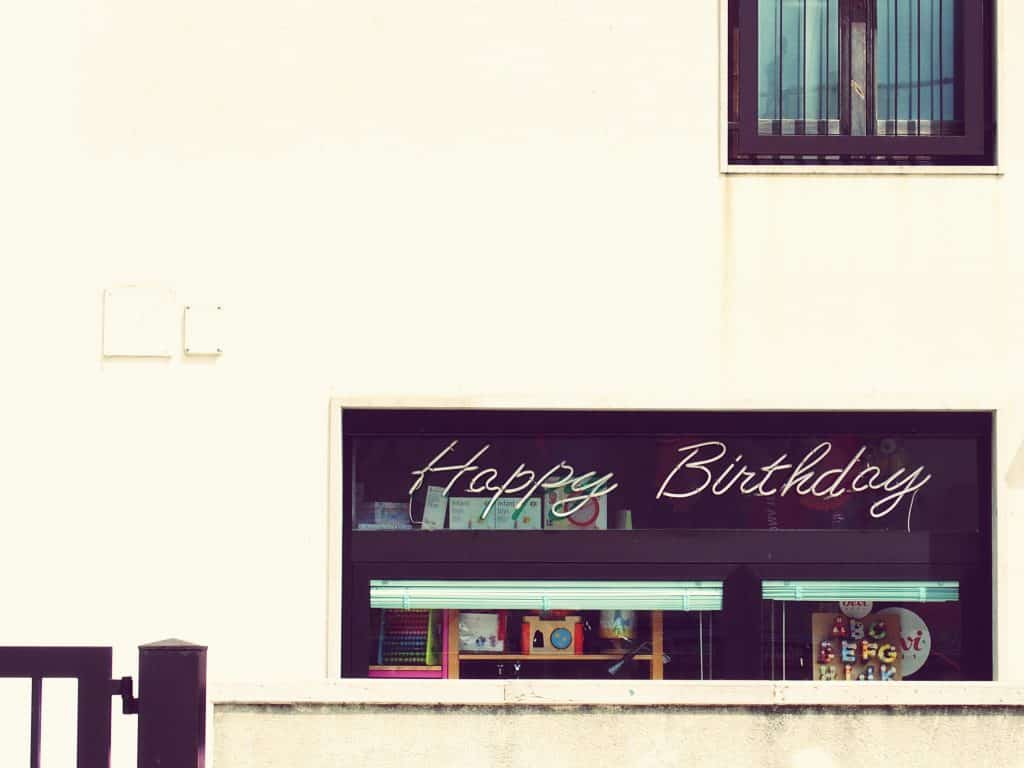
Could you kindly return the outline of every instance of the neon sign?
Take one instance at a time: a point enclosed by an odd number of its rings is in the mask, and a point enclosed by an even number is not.
[[[709,489],[713,495],[721,496],[735,487],[741,494],[768,497],[790,493],[834,499],[849,493],[860,493],[866,491],[882,491],[888,494],[870,506],[871,518],[882,518],[894,510],[904,497],[910,496],[912,506],[914,496],[933,476],[924,473],[923,465],[910,472],[900,467],[885,477],[881,468],[869,462],[861,463],[868,446],[862,446],[844,467],[819,472],[815,469],[831,452],[832,444],[826,441],[818,444],[794,464],[785,452],[767,465],[751,468],[742,463],[742,453],[723,465],[718,463],[728,454],[728,445],[719,441],[710,441],[681,447],[678,452],[684,455],[664,480],[656,495],[656,499],[667,498],[677,499],[695,496]]]
[[[682,457],[663,480],[655,496],[656,500],[689,498],[708,492],[718,497],[734,490],[740,494],[763,497],[784,497],[788,494],[831,499],[867,491],[885,493],[883,497],[873,503],[869,511],[872,518],[883,518],[895,510],[904,499],[909,497],[908,530],[914,497],[933,477],[921,466],[911,470],[900,467],[886,474],[880,466],[863,459],[869,448],[862,445],[844,467],[821,470],[817,467],[832,453],[832,443],[823,440],[798,460],[791,460],[785,452],[766,465],[751,467],[744,463],[742,453],[730,459],[728,445],[721,441],[707,441],[678,448]],[[516,515],[535,493],[561,489],[563,496],[552,504],[551,514],[559,519],[569,517],[593,501],[609,494],[618,487],[613,473],[599,474],[595,471],[580,473],[565,459],[539,473],[522,462],[506,477],[494,466],[485,466],[481,460],[492,447],[488,443],[463,462],[441,465],[442,461],[456,450],[459,440],[452,440],[447,446],[420,468],[410,473],[415,478],[407,493],[411,498],[431,475],[450,475],[442,495],[448,496],[461,478],[468,478],[464,493],[491,495],[479,518],[484,521],[497,501],[505,497],[517,497]]]
[[[577,474],[575,468],[563,460],[539,475],[522,463],[505,479],[499,483],[500,472],[494,467],[481,467],[477,463],[491,447],[489,443],[460,465],[437,466],[439,462],[456,448],[459,440],[454,440],[423,467],[410,473],[416,478],[409,490],[410,497],[422,486],[427,475],[438,473],[454,473],[442,492],[446,497],[461,477],[471,475],[465,491],[471,494],[493,494],[481,513],[481,520],[485,519],[496,502],[504,496],[522,496],[515,507],[517,514],[535,492],[567,488],[566,496],[554,502],[551,511],[552,515],[559,518],[569,517],[592,501],[610,493],[618,487],[618,483],[611,483],[613,472],[599,476],[593,471]]]

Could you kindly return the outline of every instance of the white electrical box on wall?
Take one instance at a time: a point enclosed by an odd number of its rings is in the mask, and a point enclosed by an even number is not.
[[[175,320],[175,298],[173,290],[165,286],[128,285],[107,289],[104,293],[103,331],[103,356],[108,357],[171,357],[176,335]]]
[[[221,305],[187,305],[185,309],[184,332],[184,351],[186,355],[193,356],[200,355],[207,356],[223,354],[223,310]]]

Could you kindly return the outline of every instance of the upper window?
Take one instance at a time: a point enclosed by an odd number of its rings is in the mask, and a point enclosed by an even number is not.
[[[994,163],[994,114],[993,17],[991,0],[730,0],[730,44],[729,155],[731,164],[816,163],[961,165]]]

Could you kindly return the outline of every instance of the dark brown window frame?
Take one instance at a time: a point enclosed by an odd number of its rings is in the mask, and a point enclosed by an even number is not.
[[[599,411],[346,408],[341,420],[341,591],[341,677],[360,678],[368,676],[371,579],[633,579],[642,580],[707,579],[724,581],[723,631],[728,639],[716,679],[763,680],[759,655],[749,652],[749,637],[761,637],[762,579],[861,579],[869,568],[872,578],[887,580],[959,580],[964,600],[963,626],[975,629],[964,638],[964,680],[992,681],[994,672],[993,636],[996,618],[993,587],[994,480],[993,476],[995,413],[944,411]],[[848,434],[860,431],[969,436],[978,439],[978,487],[980,516],[978,531],[920,532],[845,530],[686,529],[656,528],[629,530],[581,531],[561,536],[542,531],[363,531],[352,528],[355,440],[364,436],[493,435],[627,436],[637,434]]]
[[[818,134],[766,135],[759,134],[758,100],[758,0],[729,0],[729,112],[728,161],[733,165],[781,164],[928,165],[995,165],[995,103],[994,24],[995,0],[965,0],[960,4],[963,48],[963,110],[964,134],[959,136],[825,135]],[[873,133],[877,124],[874,112],[874,81],[866,89],[870,95],[867,124]],[[849,98],[840,97],[845,112],[841,119],[848,120]],[[840,69],[840,82],[849,77],[849,62]],[[869,77],[873,79],[873,56],[869,56]],[[845,7],[865,0],[842,0]],[[848,56],[848,46],[843,45],[843,55]],[[872,39],[868,50],[875,50]]]

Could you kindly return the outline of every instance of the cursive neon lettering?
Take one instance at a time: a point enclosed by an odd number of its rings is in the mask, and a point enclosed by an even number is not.
[[[707,465],[713,463],[726,454],[727,447],[723,442],[711,441],[681,448],[678,452],[691,451],[674,468],[665,479],[656,495],[656,500],[663,497],[674,498],[685,498],[699,494],[712,482],[713,475]],[[698,486],[689,490],[680,492],[673,492],[666,490],[679,471],[684,468],[700,470],[704,477],[704,481]],[[691,460],[705,447],[718,447],[718,454],[696,462]]]
[[[683,446],[676,451],[681,457],[658,488],[655,498],[682,499],[696,496],[709,489],[717,497],[736,489],[740,494],[764,497],[794,495],[834,499],[848,493],[877,492],[884,494],[869,507],[869,515],[876,519],[885,517],[897,509],[903,500],[909,498],[907,525],[908,529],[915,496],[933,477],[921,466],[911,470],[901,467],[885,475],[881,466],[865,462],[866,446],[861,446],[844,466],[822,471],[818,468],[832,452],[833,444],[827,441],[819,442],[794,464],[785,453],[759,468],[752,468],[743,462],[742,453],[724,463],[724,468],[716,472],[715,466],[728,455],[728,446],[722,441],[712,440]],[[551,512],[554,517],[569,517],[593,501],[609,494],[618,487],[613,473],[600,474],[595,471],[580,473],[563,459],[540,474],[521,462],[503,481],[500,469],[478,464],[492,446],[487,443],[463,463],[440,464],[458,447],[458,440],[453,440],[423,466],[411,472],[414,479],[408,491],[410,496],[422,487],[428,475],[451,475],[441,493],[448,496],[462,477],[470,476],[464,491],[471,494],[490,494],[490,499],[481,514],[483,520],[498,500],[504,497],[519,497],[515,506],[517,513],[536,492],[566,489],[565,496],[552,501]]]
[[[485,445],[464,463],[439,466],[439,462],[455,450],[459,440],[453,440],[421,468],[410,473],[415,478],[408,491],[409,497],[422,487],[427,476],[442,473],[454,473],[442,491],[443,496],[449,495],[461,477],[472,474],[465,488],[467,494],[492,494],[479,518],[485,519],[497,501],[505,496],[517,496],[526,491],[513,508],[518,512],[533,494],[540,490],[548,491],[568,487],[569,495],[552,503],[552,514],[558,517],[569,517],[594,500],[609,494],[619,486],[613,482],[614,472],[601,475],[593,471],[577,474],[573,466],[563,460],[539,476],[522,462],[503,482],[499,482],[500,471],[493,467],[481,467],[477,463],[490,448],[490,444]]]
[[[792,464],[784,463],[788,456],[787,454],[783,454],[769,464],[761,468],[761,471],[765,473],[764,478],[754,491],[757,495],[766,496],[774,496],[778,491],[777,487],[767,491],[765,487],[775,472],[787,470],[792,468]]]
[[[417,478],[410,489],[409,494],[410,496],[423,485],[425,475],[429,472],[436,472],[457,471],[457,473],[451,480],[444,490],[444,495],[448,494],[451,488],[462,475],[480,469],[474,463],[489,450],[490,444],[486,445],[464,464],[437,468],[436,463],[449,453],[454,450],[458,441],[454,440],[421,469],[413,471],[412,475]]]
[[[665,478],[656,494],[656,498],[682,499],[698,495],[707,490],[718,497],[734,489],[743,495],[762,496],[784,496],[788,494],[834,499],[849,493],[880,492],[885,494],[869,507],[871,518],[883,518],[895,510],[909,496],[908,524],[914,496],[932,479],[922,466],[912,470],[898,468],[885,476],[881,467],[870,463],[864,466],[867,447],[862,445],[843,466],[822,471],[819,467],[833,451],[832,443],[825,441],[818,443],[794,464],[785,453],[755,471],[742,462],[742,454],[727,460],[728,446],[722,441],[709,441],[680,447],[677,452],[681,457]],[[721,470],[715,468],[720,461],[724,465]]]
[[[723,485],[723,481],[725,481],[736,466],[737,461],[739,461],[743,456],[741,455],[724,469],[720,477],[711,485],[711,492],[715,495],[724,495],[740,477],[740,472],[735,473],[730,480]]]
[[[798,495],[807,495],[814,480],[813,467],[828,455],[831,449],[831,443],[825,442],[817,446],[803,458],[781,489],[780,496],[785,496],[791,489],[795,488]]]
[[[499,486],[493,485],[490,482],[498,477],[498,471],[492,468],[488,468],[482,470],[472,477],[468,485],[469,492],[474,493],[494,492],[500,490]],[[481,478],[488,478],[483,480],[481,485]]]
[[[880,476],[881,472],[879,467],[871,465],[859,473],[854,479],[851,484],[851,490],[854,492],[861,492],[867,490],[873,489],[872,480],[868,480],[866,484],[861,484],[861,479],[867,475],[871,474],[876,479]]]
[[[865,447],[861,447],[857,453],[843,469],[833,469],[822,472],[812,486],[810,491],[816,496],[821,497],[836,498],[844,494],[845,490],[840,487],[845,478],[853,468],[855,464],[859,462],[866,449]],[[826,487],[820,490],[817,487],[824,481],[829,480],[835,475],[835,479]]]
[[[606,486],[613,476],[612,472],[602,476],[591,482],[585,482],[590,478],[597,474],[592,471],[580,476],[573,481],[569,487],[571,492],[586,494],[582,496],[571,496],[557,500],[551,505],[551,515],[560,518],[569,517],[595,499],[606,495],[616,488],[617,484]]]

